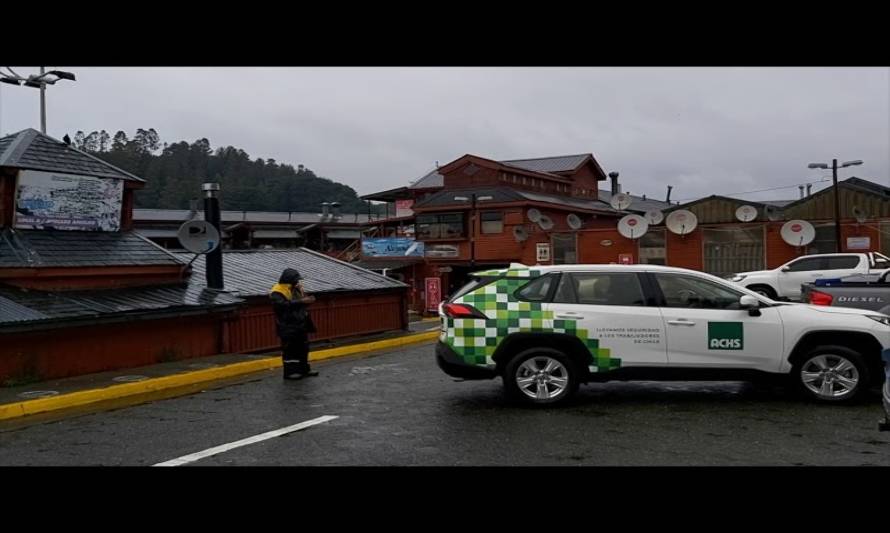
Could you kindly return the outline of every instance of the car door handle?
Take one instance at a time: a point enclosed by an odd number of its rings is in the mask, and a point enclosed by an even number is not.
[[[677,320],[669,320],[668,323],[670,325],[693,326],[694,326],[696,322],[685,319],[681,319]]]
[[[560,319],[576,319],[581,317],[581,313],[569,312],[566,312],[558,314],[555,316]]]

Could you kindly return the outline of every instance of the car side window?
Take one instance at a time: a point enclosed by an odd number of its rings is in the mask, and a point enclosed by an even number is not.
[[[550,294],[554,283],[558,279],[557,275],[550,274],[533,280],[526,284],[515,293],[517,298],[524,301],[539,302],[546,301]]]
[[[835,257],[827,257],[827,263],[826,270],[836,270],[855,269],[858,265],[860,261],[860,256],[837,256]]]
[[[664,297],[664,307],[681,308],[720,309],[725,310],[740,309],[739,300],[743,294],[708,280],[690,276],[671,274],[655,274],[656,281]]]
[[[565,274],[557,292],[556,302],[585,304],[586,305],[641,306],[645,306],[645,299],[638,276],[634,273],[620,273],[608,272],[590,273],[574,272]]]
[[[817,258],[807,258],[798,260],[788,265],[790,272],[799,272],[814,271],[822,269],[823,258]]]

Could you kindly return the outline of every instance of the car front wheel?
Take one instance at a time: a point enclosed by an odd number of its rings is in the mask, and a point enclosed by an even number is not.
[[[793,367],[792,374],[799,390],[809,398],[824,402],[846,402],[854,400],[867,389],[870,376],[861,354],[848,348],[839,346],[822,346],[810,351]]]

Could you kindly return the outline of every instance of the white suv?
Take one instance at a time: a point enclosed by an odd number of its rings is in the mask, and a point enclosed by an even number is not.
[[[875,252],[867,253],[844,253],[809,255],[797,258],[773,270],[767,270],[738,273],[728,279],[772,299],[780,298],[800,301],[802,284],[810,283],[823,278],[839,278],[856,274],[882,273],[890,267],[890,258]]]
[[[451,376],[469,379],[502,377],[509,395],[532,404],[550,404],[568,399],[582,382],[640,379],[695,380],[744,380],[766,377],[790,378],[795,387],[813,399],[829,402],[849,401],[883,378],[882,353],[890,349],[890,316],[858,309],[777,302],[712,275],[684,269],[649,265],[570,265],[531,267],[516,264],[507,269],[475,273],[472,282],[441,306],[442,331],[436,353],[440,368]]]

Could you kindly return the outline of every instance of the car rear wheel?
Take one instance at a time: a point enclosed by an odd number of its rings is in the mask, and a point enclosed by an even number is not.
[[[579,372],[574,362],[561,351],[549,348],[532,348],[515,355],[506,366],[504,374],[504,384],[510,398],[531,405],[552,405],[564,402],[576,392],[579,384]]]
[[[770,287],[766,285],[755,285],[747,288],[750,290],[761,295],[774,300],[777,298],[777,292]]]
[[[807,397],[822,402],[835,403],[852,401],[860,396],[868,387],[870,377],[868,369],[861,354],[849,348],[838,346],[822,346],[814,349],[804,356],[794,366],[792,373],[799,390]]]

